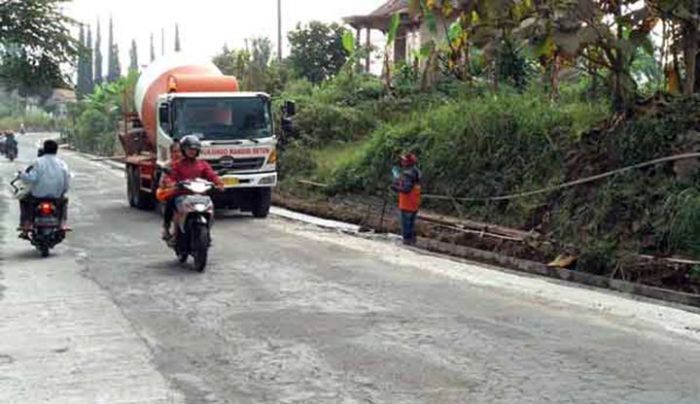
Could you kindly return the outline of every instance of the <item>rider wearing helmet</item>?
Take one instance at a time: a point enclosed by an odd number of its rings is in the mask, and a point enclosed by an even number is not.
[[[172,167],[163,182],[165,187],[172,188],[180,182],[200,178],[213,182],[219,190],[224,190],[224,184],[217,174],[206,161],[198,159],[201,149],[201,142],[195,135],[189,135],[182,138],[179,143],[182,157],[172,163]],[[165,208],[163,226],[163,239],[170,239],[170,229],[175,207],[174,201],[176,195],[171,195],[168,199]]]

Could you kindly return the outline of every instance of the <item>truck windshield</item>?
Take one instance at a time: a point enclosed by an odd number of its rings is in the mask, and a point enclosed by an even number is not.
[[[174,127],[173,136],[177,139],[190,134],[198,135],[205,140],[254,139],[272,137],[271,113],[268,99],[261,97],[251,97],[249,98],[182,98],[174,100]]]

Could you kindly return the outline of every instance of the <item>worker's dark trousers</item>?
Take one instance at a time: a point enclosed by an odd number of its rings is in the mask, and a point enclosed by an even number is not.
[[[401,218],[402,234],[404,242],[408,244],[413,244],[416,242],[417,238],[415,227],[417,214],[418,212],[401,211]]]

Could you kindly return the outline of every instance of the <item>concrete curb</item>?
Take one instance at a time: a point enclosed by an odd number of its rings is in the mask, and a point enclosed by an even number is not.
[[[618,280],[571,270],[551,267],[541,263],[507,256],[491,252],[429,239],[419,239],[417,247],[432,252],[476,261],[495,265],[531,274],[603,289],[607,289],[632,295],[688,306],[695,308],[700,308],[700,295],[685,293],[641,284]]]

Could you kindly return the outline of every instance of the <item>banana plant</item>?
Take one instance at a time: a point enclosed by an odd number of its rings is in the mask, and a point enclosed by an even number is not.
[[[391,18],[387,32],[387,38],[384,53],[384,65],[383,69],[384,73],[384,81],[385,89],[389,92],[391,91],[393,74],[393,67],[389,56],[391,47],[393,46],[396,40],[400,26],[401,18],[399,13],[395,13]]]

